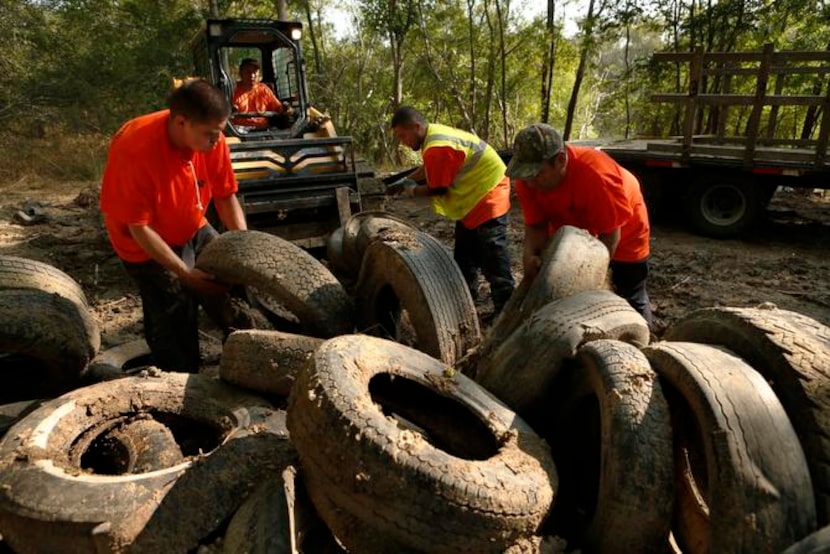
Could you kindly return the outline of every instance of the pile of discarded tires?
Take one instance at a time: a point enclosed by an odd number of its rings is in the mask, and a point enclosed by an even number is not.
[[[520,286],[488,334],[481,338],[474,303],[451,254],[432,237],[385,213],[357,214],[328,241],[328,267],[289,242],[255,231],[223,234],[201,254],[196,264],[223,280],[241,285],[277,328],[235,331],[225,340],[218,379],[155,370],[125,371],[130,359],[146,353],[146,344],[98,352],[99,339],[79,286],[53,267],[26,260],[0,257],[0,304],[10,332],[0,332],[3,358],[38,362],[53,393],[70,391],[52,400],[1,407],[9,429],[0,443],[0,535],[15,552],[188,552],[204,544],[225,552],[355,553],[458,552],[782,552],[812,552],[828,546],[828,523],[830,408],[825,390],[830,384],[830,329],[806,316],[776,309],[713,308],[688,314],[653,345],[644,320],[607,287],[608,255],[604,246],[581,230],[563,227],[546,250],[539,278]]]

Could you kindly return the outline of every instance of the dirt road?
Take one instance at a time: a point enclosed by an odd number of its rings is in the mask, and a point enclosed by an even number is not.
[[[694,309],[716,305],[752,306],[769,301],[783,308],[801,312],[830,325],[830,198],[789,194],[778,194],[773,201],[766,224],[752,237],[741,240],[712,240],[692,235],[678,225],[666,222],[654,223],[650,292],[659,332],[674,320]],[[71,182],[54,183],[35,178],[0,184],[0,254],[22,256],[50,263],[63,270],[80,282],[88,296],[96,319],[101,326],[103,347],[118,344],[141,335],[140,304],[136,290],[112,252],[101,226],[97,205],[97,192],[95,183]],[[417,226],[452,245],[452,225],[446,220],[434,216],[425,201],[408,199],[391,202],[390,211],[414,221]],[[515,206],[511,216],[510,240],[516,278],[521,278],[520,258],[522,231],[521,213]],[[36,214],[34,222],[24,225],[15,214],[26,206]],[[480,306],[480,314],[486,319],[490,308],[487,304]]]

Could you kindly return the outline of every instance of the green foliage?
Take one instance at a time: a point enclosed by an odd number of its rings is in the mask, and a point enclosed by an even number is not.
[[[421,109],[430,120],[473,130],[498,148],[508,147],[516,130],[541,117],[541,74],[550,38],[543,13],[530,20],[518,12],[516,0],[359,0],[339,5],[338,17],[354,18],[353,32],[337,35],[332,23],[334,4],[320,0],[289,2],[290,15],[306,24],[304,42],[312,103],[332,116],[340,133],[353,135],[362,155],[384,166],[400,160],[387,125],[398,100]],[[0,117],[5,135],[42,137],[57,128],[62,134],[98,133],[106,137],[128,118],[163,107],[172,79],[193,73],[189,41],[202,27],[209,0],[0,0]],[[649,60],[656,50],[689,50],[697,46],[730,51],[759,49],[767,42],[779,49],[829,49],[827,33],[830,5],[820,0],[725,0],[718,2],[678,0],[625,1],[597,0],[595,18],[580,22],[580,35],[571,38],[563,36],[561,14],[573,8],[559,0],[553,34],[556,46],[550,122],[561,128],[565,122],[581,46],[588,46],[588,63],[574,110],[573,138],[614,137],[676,133],[678,121],[673,107],[649,103],[652,92],[686,91],[688,74],[669,63],[657,69]],[[274,0],[217,0],[221,17],[276,17]],[[812,76],[795,76],[786,83],[792,93],[811,94],[820,83]],[[780,112],[781,131],[796,133],[805,108]],[[730,113],[730,126],[738,130],[747,116],[737,109]],[[746,93],[753,84],[735,81],[734,90]],[[722,84],[713,78],[704,85],[714,91]],[[504,30],[503,53],[499,31]],[[400,67],[399,84],[394,68]]]

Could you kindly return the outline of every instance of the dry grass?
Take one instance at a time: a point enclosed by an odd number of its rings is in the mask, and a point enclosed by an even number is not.
[[[0,166],[0,185],[36,178],[50,180],[73,181],[99,181],[105,164],[107,147],[110,137],[102,134],[73,134],[54,132],[41,139],[4,134],[0,135],[0,151],[4,152],[3,162]]]

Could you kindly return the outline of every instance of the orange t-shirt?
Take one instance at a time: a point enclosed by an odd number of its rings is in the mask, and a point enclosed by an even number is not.
[[[530,227],[547,221],[550,234],[563,225],[569,225],[585,229],[595,236],[612,232],[617,228],[621,229],[620,241],[613,257],[614,261],[637,262],[648,258],[650,230],[647,210],[637,179],[605,153],[594,148],[566,145],[568,158],[565,178],[554,190],[540,191],[529,186],[522,180],[516,180],[516,191],[522,207],[525,224]]]
[[[262,83],[258,83],[249,91],[243,92],[238,84],[234,90],[232,103],[234,111],[256,113],[267,111],[282,112],[282,104],[271,89],[266,85]],[[232,123],[236,125],[250,126],[260,128],[266,128],[270,125],[268,119],[263,117],[255,117],[251,118],[233,118]]]
[[[131,119],[122,126],[111,141],[102,183],[100,203],[111,244],[120,258],[129,262],[145,262],[151,258],[130,235],[128,225],[148,225],[170,246],[181,246],[191,239],[199,228],[206,224],[204,215],[211,198],[227,198],[234,194],[238,187],[231,164],[229,150],[223,135],[211,150],[206,152],[183,151],[175,148],[170,141],[167,128],[169,109]]]
[[[450,147],[436,146],[427,149],[424,155],[424,167],[427,177],[428,187],[433,189],[442,188],[449,188],[463,165],[466,157],[463,151],[457,150]],[[469,229],[473,229],[492,219],[506,214],[510,208],[510,185],[509,178],[505,177],[478,202],[461,220],[462,224]]]

